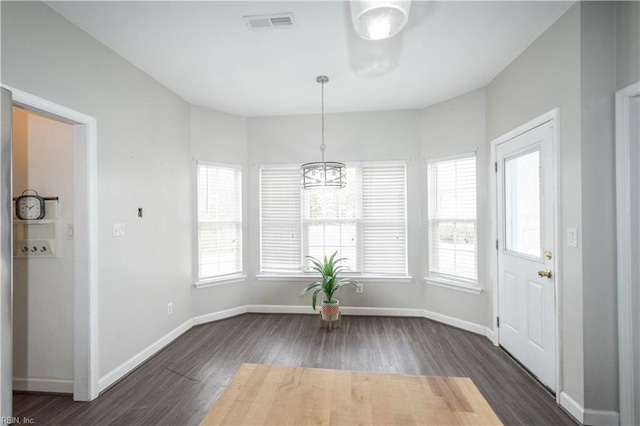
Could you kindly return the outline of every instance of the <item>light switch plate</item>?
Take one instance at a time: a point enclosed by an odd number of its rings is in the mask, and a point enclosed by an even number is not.
[[[567,240],[567,246],[570,247],[574,247],[574,248],[578,247],[578,237],[577,228],[567,228],[567,232],[566,236]]]
[[[120,237],[125,235],[125,224],[123,223],[115,223],[113,226],[113,236],[116,237]]]

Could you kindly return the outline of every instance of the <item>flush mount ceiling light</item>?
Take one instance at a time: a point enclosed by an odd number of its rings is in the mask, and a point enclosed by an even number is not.
[[[346,184],[346,167],[344,163],[336,162],[326,162],[324,156],[326,148],[324,140],[324,84],[330,80],[327,76],[317,76],[316,81],[321,84],[321,105],[322,129],[321,138],[322,142],[320,148],[322,155],[322,161],[303,164],[301,167],[301,184],[303,189],[345,188]]]
[[[382,40],[392,37],[400,32],[407,25],[411,3],[411,0],[378,0],[360,1],[354,0],[350,2],[351,6],[352,21],[356,32],[361,38],[368,40]]]

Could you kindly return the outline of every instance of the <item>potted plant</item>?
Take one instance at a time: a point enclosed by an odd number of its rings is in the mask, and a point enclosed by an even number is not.
[[[317,297],[320,292],[324,293],[325,297],[322,301],[322,306],[321,311],[323,320],[333,321],[338,319],[339,307],[339,301],[333,297],[335,292],[340,288],[346,285],[350,285],[357,287],[358,281],[352,278],[338,278],[338,274],[348,270],[348,267],[338,264],[346,258],[336,258],[338,252],[336,250],[328,259],[326,255],[322,261],[311,256],[306,256],[313,264],[312,269],[320,273],[322,277],[322,281],[316,281],[306,286],[301,292],[300,297],[304,296],[308,292],[313,291],[312,296],[312,308],[316,311]]]

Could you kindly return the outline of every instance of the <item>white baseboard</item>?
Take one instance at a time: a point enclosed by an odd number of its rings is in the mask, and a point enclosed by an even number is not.
[[[603,426],[616,426],[620,424],[619,413],[614,411],[584,409],[584,425]]]
[[[273,313],[296,314],[316,314],[309,305],[245,305],[246,312],[251,313]]]
[[[193,326],[193,319],[189,319],[182,324],[171,331],[152,344],[99,379],[98,384],[98,392],[102,392],[116,382],[125,376],[154,355],[163,348],[188,330]]]
[[[485,335],[493,344],[497,346],[498,344],[498,343],[495,339],[495,334],[493,329],[489,327],[486,327],[486,331]]]
[[[220,320],[240,315],[248,312],[247,310],[248,306],[247,305],[234,308],[202,315],[193,318],[193,326],[198,325]]]
[[[370,316],[389,316],[412,317],[422,317],[422,310],[418,309],[404,308],[387,308],[365,307],[350,307],[346,306],[341,309],[345,315]]]
[[[586,409],[564,392],[560,392],[560,405],[579,422],[584,425],[597,426],[616,426],[620,424],[619,412],[611,411]]]
[[[163,348],[195,325],[203,324],[247,313],[273,313],[296,314],[316,314],[309,305],[246,305],[198,316],[188,320],[117,367],[99,379],[98,386],[100,393],[128,374]],[[459,328],[489,337],[489,330],[483,326],[444,315],[420,309],[401,308],[350,307],[346,306],[342,308],[344,315],[369,316],[391,316],[414,317],[426,317]],[[71,393],[74,388],[71,384]]]
[[[407,308],[390,308],[341,306],[342,311],[344,315],[367,316],[390,316],[413,317],[424,317],[471,332],[485,336],[493,341],[493,331],[485,326],[426,310]],[[298,314],[316,314],[308,305],[247,305],[246,312],[253,313],[275,313]]]
[[[35,378],[13,377],[13,390],[20,391],[52,393],[73,394],[73,380],[61,379],[39,378]]]
[[[581,404],[577,402],[567,394],[564,392],[560,392],[560,405],[572,416],[576,419],[579,423],[584,424],[584,409]]]
[[[487,336],[488,331],[487,327],[482,325],[463,320],[457,318],[434,312],[426,310],[422,310],[422,315],[426,318],[430,319],[449,325],[468,331],[485,336]]]
[[[354,307],[342,306],[341,309],[344,315],[365,316],[391,316],[418,317],[422,317],[422,310],[418,309],[398,308]],[[318,314],[308,305],[246,305],[246,312],[253,313],[307,314]]]

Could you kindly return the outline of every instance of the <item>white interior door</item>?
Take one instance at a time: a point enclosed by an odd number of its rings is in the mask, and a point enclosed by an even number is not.
[[[553,175],[554,171],[553,134],[552,122],[549,121],[496,146],[497,172],[498,232],[498,281],[499,343],[547,386],[555,392],[556,386],[555,286],[554,255],[555,257]]]

